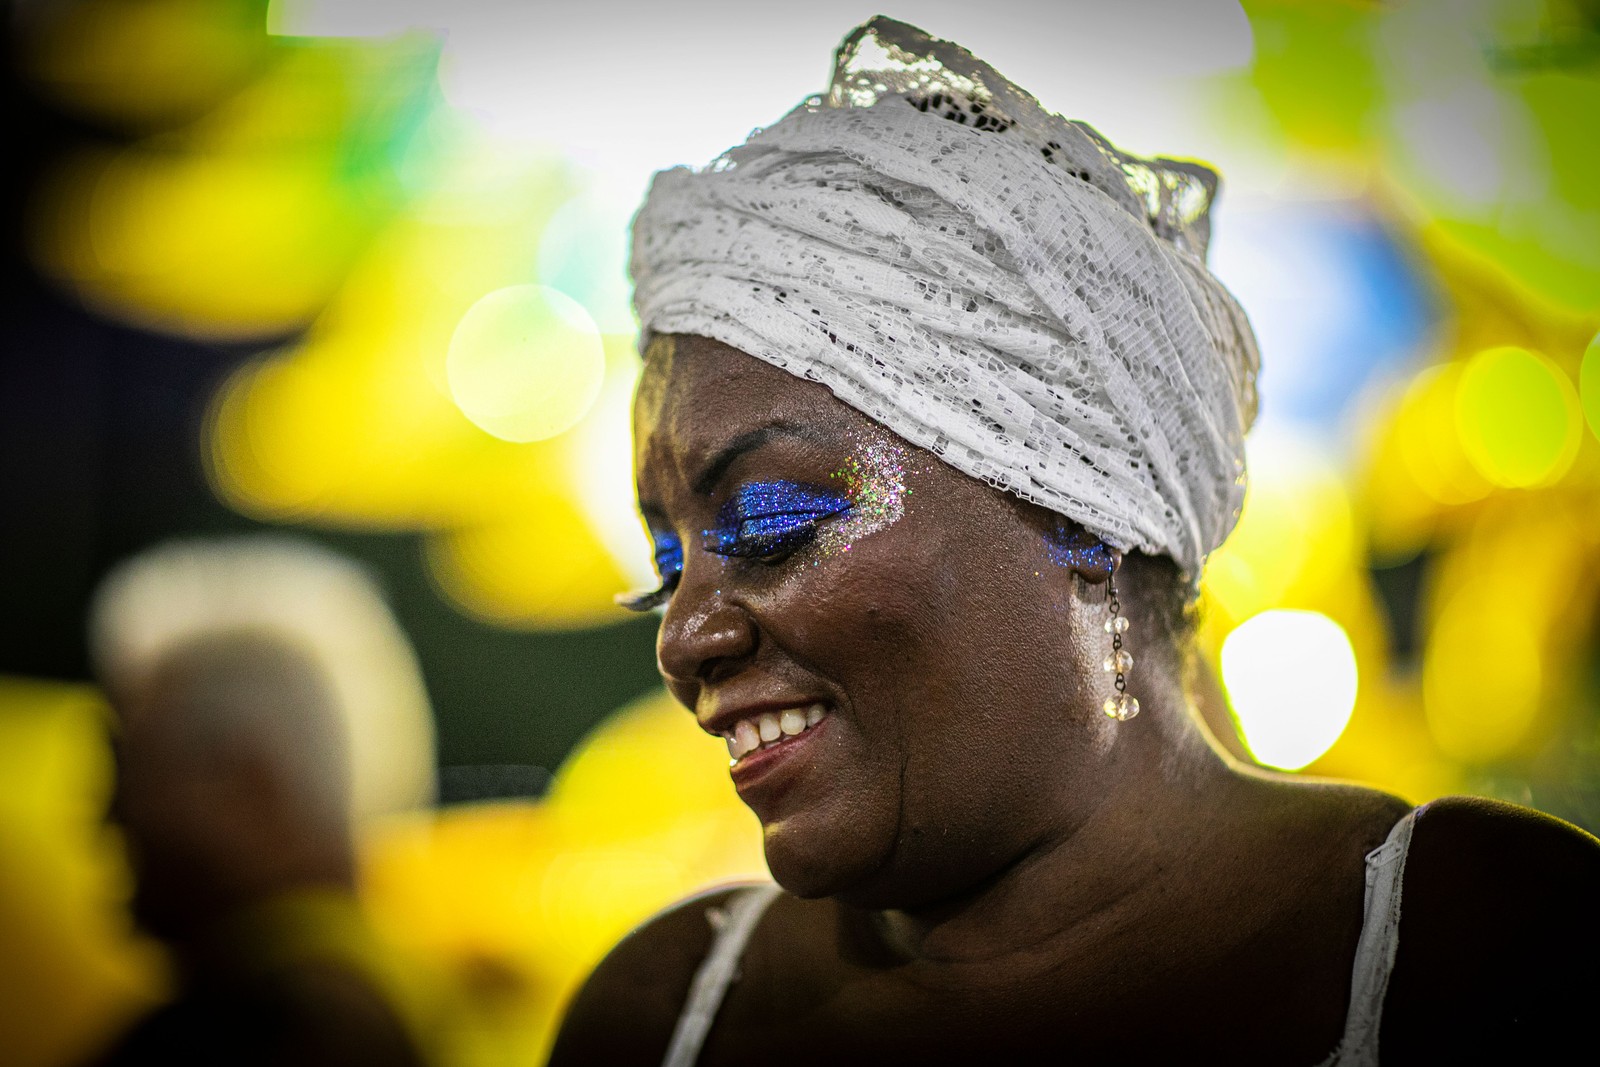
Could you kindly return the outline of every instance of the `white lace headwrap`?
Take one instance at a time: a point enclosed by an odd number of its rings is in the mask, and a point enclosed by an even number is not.
[[[855,30],[841,46],[830,93],[809,100],[702,171],[678,168],[658,173],[634,225],[632,268],[643,332],[704,335],[828,387],[842,400],[958,469],[1071,518],[1114,547],[1172,556],[1192,580],[1235,523],[1244,491],[1243,436],[1254,416],[1258,351],[1243,311],[1203,264],[1217,175],[1194,164],[1126,157],[1084,123],[1063,120],[957,45],[881,16]]]

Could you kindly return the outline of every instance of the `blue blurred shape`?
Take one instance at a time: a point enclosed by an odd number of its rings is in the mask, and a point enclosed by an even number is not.
[[[1380,368],[1406,361],[1430,342],[1438,319],[1437,300],[1409,250],[1364,201],[1298,202],[1253,200],[1237,206],[1217,224],[1211,267],[1240,300],[1255,327],[1262,354],[1262,418],[1325,431],[1334,430],[1351,400]]]

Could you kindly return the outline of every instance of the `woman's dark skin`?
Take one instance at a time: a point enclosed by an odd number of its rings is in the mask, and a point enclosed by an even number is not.
[[[1318,1064],[1340,1042],[1363,909],[1365,853],[1381,844],[1409,805],[1381,792],[1247,770],[1222,753],[1199,726],[1182,684],[1186,652],[1154,607],[1153,568],[1127,564],[1116,575],[1136,664],[1128,683],[1143,712],[1125,724],[1102,716],[1106,571],[1053,564],[1043,542],[1056,517],[905,445],[906,514],[839,554],[802,550],[783,560],[729,558],[703,550],[700,535],[738,484],[773,479],[823,485],[855,453],[899,440],[826,390],[714,341],[683,336],[651,350],[635,411],[640,504],[651,527],[682,538],[685,568],[661,624],[657,658],[670,691],[712,732],[724,731],[726,710],[764,701],[826,702],[830,727],[789,789],[751,793],[773,875],[788,890],[762,919],[699,1059],[702,1064],[861,1062],[1170,1062],[1223,1056],[1229,1063]],[[1459,799],[1433,803],[1420,815],[1407,875],[1400,951],[1385,1015],[1385,1057],[1414,1049],[1431,1062],[1476,1055],[1507,1034],[1519,1050],[1577,1024],[1557,1008],[1593,997],[1600,854],[1592,838],[1554,819],[1486,801]],[[727,891],[683,904],[638,930],[605,960],[572,1005],[552,1063],[659,1063],[712,934],[705,914]],[[1511,1033],[1498,1021],[1514,997],[1522,1017]]]

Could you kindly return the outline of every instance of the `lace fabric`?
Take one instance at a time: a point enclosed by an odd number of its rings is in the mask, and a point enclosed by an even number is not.
[[[1244,492],[1243,436],[1255,414],[1256,346],[1243,311],[1203,265],[1216,175],[1199,165],[1127,156],[1085,124],[1059,118],[960,47],[880,16],[853,32],[841,46],[831,87],[701,171],[677,168],[658,174],[634,227],[635,300],[645,333],[704,334],[831,389],[839,398],[965,473],[1065,515],[1116,547],[1171,555],[1196,582],[1204,559],[1232,530]]]
[[[1351,990],[1344,1035],[1338,1048],[1318,1067],[1374,1067],[1378,1064],[1383,1008],[1398,949],[1404,873],[1414,831],[1416,813],[1413,809],[1394,826],[1384,844],[1366,856],[1364,919],[1352,973]]]

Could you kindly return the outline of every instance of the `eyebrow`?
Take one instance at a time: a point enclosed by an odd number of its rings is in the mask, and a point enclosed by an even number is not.
[[[704,495],[710,492],[737,459],[764,446],[777,438],[790,437],[813,442],[826,441],[825,435],[808,425],[779,421],[742,433],[713,455],[692,482],[693,492]]]

